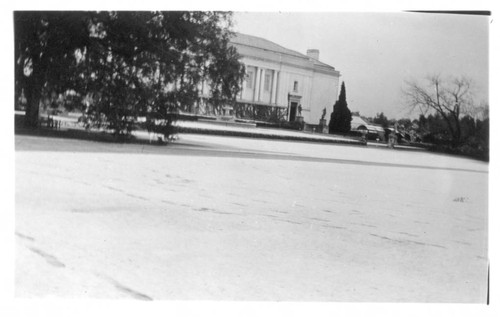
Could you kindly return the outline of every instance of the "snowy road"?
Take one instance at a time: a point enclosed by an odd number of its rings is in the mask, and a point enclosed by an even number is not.
[[[482,162],[421,152],[396,151],[376,148],[192,135],[183,135],[175,145],[164,147],[134,144],[125,145],[16,135],[16,297],[125,298],[164,300],[186,299],[213,300],[449,302],[485,302],[487,287],[487,193],[488,165]]]

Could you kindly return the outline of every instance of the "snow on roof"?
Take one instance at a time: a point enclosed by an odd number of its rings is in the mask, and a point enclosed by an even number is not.
[[[355,126],[356,128],[361,125],[363,125],[367,126],[369,124],[360,117],[358,116],[352,116],[351,126]]]
[[[244,45],[271,51],[303,58],[307,58],[307,56],[295,51],[286,48],[268,40],[260,37],[239,33],[235,33],[235,36],[231,40],[232,43]]]
[[[382,127],[368,123],[363,119],[359,116],[352,116],[351,127],[352,130],[358,130],[360,127],[365,126],[368,131],[383,132],[385,131]]]
[[[327,64],[311,58],[309,56],[287,48],[268,40],[260,37],[255,36],[236,32],[234,36],[231,40],[232,43],[247,46],[270,51],[282,54],[290,55],[296,57],[306,59],[312,61],[314,65],[336,69],[332,66]]]

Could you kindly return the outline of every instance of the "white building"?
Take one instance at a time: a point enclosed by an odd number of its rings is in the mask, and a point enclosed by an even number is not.
[[[231,43],[242,57],[241,61],[246,67],[247,76],[243,83],[243,88],[237,99],[237,104],[234,108],[235,115],[240,118],[260,120],[270,120],[268,119],[295,121],[299,115],[299,108],[304,121],[311,124],[318,124],[325,108],[327,121],[333,109],[333,105],[337,99],[340,73],[333,67],[319,61],[319,51],[314,49],[308,50],[306,55],[294,51],[262,38],[243,34],[237,32]]]

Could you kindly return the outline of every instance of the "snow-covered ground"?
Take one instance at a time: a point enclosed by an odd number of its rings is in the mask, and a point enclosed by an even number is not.
[[[377,148],[193,135],[181,135],[179,142],[166,146],[104,144],[77,140],[16,136],[16,296],[32,298],[52,296],[64,298],[131,298],[147,300],[230,300],[396,302],[486,302],[487,287],[487,193],[488,165],[482,162],[422,152],[409,152]]]
[[[298,137],[306,139],[327,140],[332,140],[355,144],[360,143],[358,140],[346,138],[344,137],[333,135],[318,133],[309,133],[292,130],[263,128],[259,128],[246,126],[233,126],[230,121],[226,126],[222,121],[217,124],[213,122],[193,121],[180,121],[175,124],[179,127],[214,131],[224,131],[246,133],[251,133],[255,135],[261,135],[285,137],[289,137],[294,138]]]
[[[409,147],[399,147],[396,149],[390,149],[386,146],[354,146],[335,144],[325,144],[276,140],[272,141],[264,141],[260,139],[216,136],[210,136],[198,134],[182,134],[178,143],[188,145],[198,146],[200,148],[215,148],[233,151],[256,151],[291,156],[312,157],[316,158],[362,162],[367,163],[376,164],[418,166],[430,168],[468,169],[488,172],[488,164],[483,162],[460,157],[452,157],[448,155],[431,153],[421,149],[415,149],[410,151],[397,149],[407,149]]]

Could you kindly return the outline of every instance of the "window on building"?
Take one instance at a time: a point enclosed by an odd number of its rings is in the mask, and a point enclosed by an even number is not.
[[[254,72],[253,70],[249,70],[247,71],[246,80],[246,86],[248,89],[252,89],[253,88],[254,76]]]
[[[264,91],[269,92],[271,89],[271,73],[267,71],[266,71],[264,79]]]
[[[294,92],[298,92],[298,81],[294,81],[293,88],[293,90]]]

